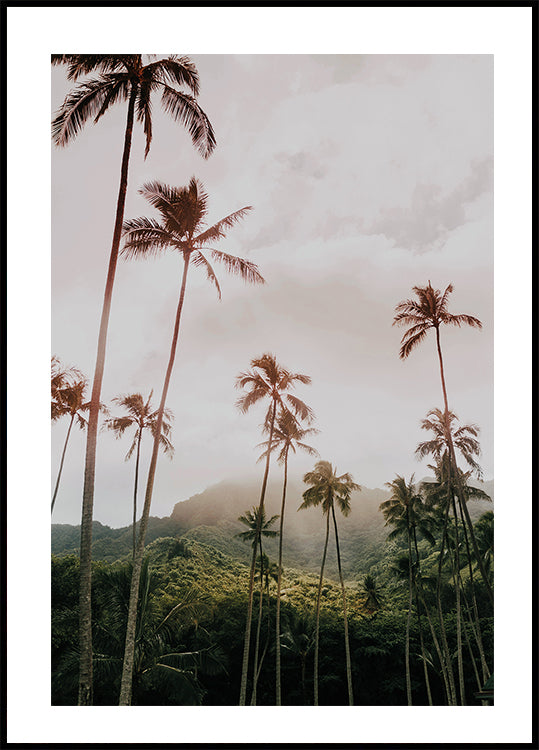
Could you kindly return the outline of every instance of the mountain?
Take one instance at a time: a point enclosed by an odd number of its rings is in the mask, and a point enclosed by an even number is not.
[[[236,520],[247,510],[258,505],[260,497],[260,480],[225,480],[184,501],[176,503],[170,516],[164,518],[150,517],[146,539],[147,545],[161,537],[181,537],[203,543],[246,564],[250,561],[251,547],[235,536],[245,528]],[[346,518],[337,516],[344,575],[355,577],[368,571],[370,566],[382,553],[387,531],[378,505],[389,497],[387,489],[363,489],[352,494],[350,515]],[[291,478],[288,484],[285,517],[286,522],[283,544],[283,558],[287,566],[315,573],[319,568],[325,533],[325,521],[319,509],[313,508],[298,512],[305,486],[301,479]],[[94,559],[112,561],[130,555],[132,540],[131,526],[114,529],[94,521],[92,546]],[[76,526],[52,524],[51,550],[53,554],[78,553],[80,527]],[[267,518],[280,513],[282,480],[275,478],[268,482],[265,504]],[[468,506],[473,520],[494,507],[489,501],[471,501]],[[263,539],[264,550],[273,561],[277,558],[278,539]],[[328,551],[327,570],[329,576],[336,576],[336,560],[332,542]],[[479,485],[493,499],[493,479]],[[278,529],[278,519],[272,528]]]

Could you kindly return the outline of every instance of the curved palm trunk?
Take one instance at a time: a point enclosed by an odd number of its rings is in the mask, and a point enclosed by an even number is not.
[[[91,554],[93,511],[98,422],[101,391],[105,360],[107,335],[114,281],[123,222],[128,176],[128,171],[137,89],[133,86],[129,101],[115,222],[98,339],[96,361],[89,413],[85,464],[81,528],[80,557],[79,630],[80,659],[78,705],[91,705],[93,697],[92,682],[92,660],[91,585]]]
[[[250,643],[250,637],[252,617],[254,579],[256,560],[256,544],[254,545],[251,563],[249,584],[247,617],[244,641],[244,650],[243,654],[239,706],[246,706],[247,681]],[[265,495],[269,473],[270,455],[270,448],[273,437],[276,408],[276,404],[274,399],[270,429],[267,454],[258,512],[257,537],[256,542],[260,536],[262,512],[264,505]]]
[[[285,507],[287,484],[288,446],[285,451],[284,466],[284,471],[283,490],[281,506],[279,540],[278,563],[277,597],[276,610],[276,705],[281,706],[281,660],[280,637],[280,609],[281,587],[282,546]]]
[[[124,656],[120,693],[119,705],[131,705],[132,681],[135,647],[136,623],[141,571],[144,552],[144,544],[150,509],[162,428],[163,416],[169,386],[176,353],[182,309],[184,302],[186,284],[190,255],[186,254],[184,258],[184,266],[179,300],[177,309],[168,365],[164,381],[161,399],[156,422],[152,452],[147,481],[143,511],[140,522],[138,538],[133,562]]]
[[[60,481],[69,438],[73,423],[74,422],[75,414],[72,414],[67,433],[66,438],[63,449],[57,479],[51,503],[51,516],[52,514],[56,499],[59,488]]]
[[[136,524],[137,502],[138,480],[140,453],[142,433],[142,429],[140,426],[139,430],[137,444],[137,449],[135,467],[134,494],[133,499],[133,527],[132,529],[133,545],[132,555],[134,560],[136,544]]]
[[[326,529],[326,534],[319,582],[317,600],[315,634],[314,663],[314,705],[318,707],[318,673],[319,651],[319,629],[320,609],[321,593],[325,563],[326,559],[329,536],[329,513],[327,514]]]
[[[346,666],[349,703],[350,706],[354,706],[352,683],[351,662],[349,640],[347,613],[346,599],[344,581],[342,573],[340,551],[337,526],[336,518],[333,503],[331,509],[334,528],[339,577],[341,585],[343,604],[344,630],[345,638],[345,646]]]
[[[465,515],[470,532],[470,536],[479,567],[491,604],[493,604],[493,592],[478,549],[473,529],[473,525],[468,511],[462,488],[461,480],[458,472],[455,451],[451,433],[448,429],[447,434],[450,456],[450,461],[453,467],[456,480],[457,496],[461,507]],[[436,326],[436,341],[439,363],[441,382],[444,401],[446,419],[449,411],[442,354],[440,340],[439,328]]]

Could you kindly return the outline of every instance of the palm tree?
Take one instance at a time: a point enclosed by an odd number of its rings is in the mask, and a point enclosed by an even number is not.
[[[289,392],[296,382],[310,384],[311,380],[309,376],[290,372],[278,364],[274,355],[267,353],[251,360],[252,371],[242,372],[236,379],[236,388],[249,389],[237,400],[237,407],[245,414],[253,405],[264,399],[269,401],[264,423],[264,431],[268,433],[266,460],[259,504],[259,521],[261,520],[269,471],[271,449],[278,409],[290,411],[299,419],[311,421],[313,411],[301,400]],[[246,705],[247,681],[252,613],[256,550],[252,556],[249,582],[248,605],[243,655],[239,705]]]
[[[293,609],[289,611],[285,624],[284,631],[281,636],[281,644],[283,649],[300,660],[300,664],[303,705],[307,705],[306,674],[307,658],[314,644],[312,615]]]
[[[90,705],[92,701],[91,567],[92,523],[99,407],[105,360],[107,335],[113,288],[124,216],[133,128],[135,119],[142,124],[146,138],[145,159],[149,152],[153,136],[151,107],[153,92],[160,91],[163,109],[188,130],[194,146],[204,158],[209,158],[215,146],[215,138],[211,124],[196,101],[199,91],[199,80],[196,68],[189,58],[172,55],[160,60],[152,59],[145,65],[142,55],[68,55],[52,55],[52,65],[67,65],[67,80],[75,81],[92,73],[96,75],[83,81],[67,95],[52,123],[52,136],[56,145],[65,146],[78,134],[89,119],[97,123],[113,104],[127,101],[128,106],[114,228],[102,309],[89,414],[84,479],[80,552],[81,568],[80,591],[80,662],[79,705]]]
[[[405,648],[406,682],[407,697],[408,705],[412,705],[412,696],[410,666],[410,623],[413,600],[415,592],[417,610],[419,615],[419,605],[416,586],[417,570],[419,566],[419,556],[416,542],[415,549],[417,555],[414,563],[412,553],[412,544],[418,525],[424,536],[433,544],[434,540],[432,533],[430,519],[426,514],[420,495],[416,491],[412,476],[408,484],[402,476],[397,475],[393,481],[386,483],[391,492],[390,498],[379,505],[387,525],[392,525],[393,529],[389,535],[388,540],[401,535],[406,536],[408,548],[408,576],[409,598],[407,618]],[[430,697],[430,688],[424,652],[422,643],[422,652],[427,693]]]
[[[151,404],[152,390],[146,402],[141,394],[137,393],[117,397],[111,400],[128,412],[122,416],[111,418],[105,421],[104,427],[114,432],[116,438],[120,438],[128,428],[135,426],[135,433],[131,445],[125,458],[127,462],[136,451],[133,503],[133,557],[135,553],[136,535],[137,494],[141,444],[143,431],[148,428],[154,435],[157,417],[157,410],[152,410]],[[168,438],[171,428],[172,412],[168,409],[164,410],[160,444],[162,449],[171,459],[174,452],[172,444]]]
[[[259,672],[259,662],[258,658],[262,617],[263,594],[264,584],[264,566],[269,564],[267,556],[263,553],[262,542],[262,536],[272,538],[278,536],[279,532],[270,529],[279,516],[275,515],[266,521],[266,513],[264,507],[260,513],[258,508],[253,506],[252,510],[246,511],[245,515],[240,516],[238,520],[249,528],[247,531],[241,532],[236,535],[244,541],[251,541],[252,548],[255,554],[258,544],[259,550],[260,574],[259,572],[260,585],[259,608],[257,629],[255,645],[254,673],[251,705],[256,705],[256,691]],[[261,516],[259,526],[259,513]]]
[[[65,376],[61,381],[60,374],[57,370],[51,379],[52,387],[51,417],[54,422],[64,416],[69,416],[69,425],[61,456],[59,469],[51,503],[51,514],[52,514],[58,493],[63,466],[72,427],[75,421],[82,430],[87,426],[87,420],[83,416],[83,412],[88,412],[90,405],[86,400],[87,379],[83,378],[70,383]]]
[[[78,368],[72,367],[67,368],[62,366],[58,357],[54,354],[51,358],[51,420],[54,422],[65,413],[65,406],[62,399],[62,393],[63,389],[77,381],[84,380],[84,376]]]
[[[369,612],[374,614],[383,606],[383,597],[379,585],[374,577],[370,574],[366,574],[361,583],[361,588],[365,596],[365,606]]]
[[[225,232],[245,216],[250,207],[245,207],[227,216],[208,228],[204,228],[208,207],[208,197],[201,184],[193,176],[188,187],[176,188],[167,186],[157,181],[144,185],[140,192],[159,211],[161,222],[143,217],[125,223],[125,243],[122,253],[128,258],[145,258],[170,249],[181,254],[183,261],[183,271],[169,357],[155,427],[153,447],[147,481],[144,505],[134,559],[132,588],[126,636],[126,648],[119,705],[129,705],[131,693],[131,678],[133,667],[136,606],[138,596],[140,568],[144,551],[144,543],[150,508],[167,395],[175,358],[189,266],[202,267],[220,295],[220,287],[215,273],[204,252],[208,250],[214,260],[224,264],[227,271],[251,283],[265,283],[256,266],[250,261],[208,247],[208,243],[213,242],[225,237]]]
[[[195,588],[184,589],[177,597],[173,608],[163,610],[160,594],[161,580],[153,573],[146,555],[141,571],[141,594],[137,615],[136,655],[134,675],[134,702],[145,703],[143,698],[162,701],[165,694],[167,704],[198,705],[202,703],[204,692],[198,678],[200,673],[215,674],[224,671],[223,653],[211,644],[205,648],[186,648],[187,632],[209,607],[202,593]],[[94,577],[94,585],[97,590],[94,607],[98,612],[94,626],[94,662],[96,691],[101,703],[111,704],[121,676],[124,641],[132,567],[132,562],[127,562],[117,566],[98,569]],[[53,682],[66,686],[74,680],[77,669],[78,653],[74,651],[65,654],[53,676]]]
[[[444,532],[442,538],[438,575],[440,582],[445,541],[448,535],[447,523],[449,508],[453,509],[455,528],[455,536],[453,550],[457,559],[454,567],[455,571],[454,575],[460,580],[459,529],[457,514],[454,498],[457,491],[457,478],[450,472],[450,458],[447,448],[442,452],[444,444],[441,438],[419,444],[416,451],[417,455],[425,455],[429,452],[436,457],[436,465],[428,465],[435,475],[434,481],[423,481],[422,487],[428,505],[444,516]],[[470,549],[468,530],[463,511],[459,502],[460,515],[464,537],[475,621],[472,627],[479,650],[484,680],[489,676],[490,672],[488,668],[482,641],[472,564],[473,555]],[[470,499],[491,499],[484,491],[469,484],[468,481],[471,475],[471,471],[464,472],[457,467],[458,483],[467,504]],[[454,432],[466,437],[464,448],[475,454],[479,452],[479,446],[469,442],[466,433],[471,427],[463,426]],[[422,424],[426,429],[433,429],[436,435],[439,431],[439,419],[424,420]],[[477,467],[472,454],[467,461],[472,466]],[[456,591],[457,600],[460,598],[460,592]],[[459,447],[457,438],[454,443]]]
[[[278,569],[276,616],[276,705],[281,706],[281,652],[280,619],[282,559],[283,533],[288,471],[288,457],[291,449],[294,454],[298,448],[313,456],[318,456],[318,452],[313,448],[302,441],[309,435],[319,434],[315,428],[302,428],[295,417],[288,410],[282,410],[277,419],[277,423],[274,428],[273,445],[269,448],[273,451],[280,448],[278,456],[278,463],[284,465],[283,489],[281,507],[279,537]],[[268,447],[269,440],[262,444]],[[266,457],[263,453],[259,460]]]
[[[257,561],[259,569],[259,573],[255,576],[255,581],[260,580],[260,594],[255,653],[254,668],[253,687],[251,701],[251,705],[256,705],[257,697],[257,687],[264,659],[268,649],[270,637],[270,585],[271,581],[277,582],[279,574],[279,569],[276,563],[270,561],[265,553],[261,553]],[[259,656],[260,633],[262,620],[262,604],[264,591],[266,593],[267,613],[267,634],[262,654]]]
[[[314,684],[314,705],[318,705],[318,665],[320,601],[324,570],[329,534],[329,519],[331,514],[334,527],[339,577],[342,591],[345,640],[346,666],[349,700],[349,705],[353,705],[353,696],[346,602],[344,582],[342,572],[338,534],[335,512],[335,501],[345,517],[350,514],[350,497],[352,491],[362,490],[360,486],[354,482],[352,476],[348,473],[338,476],[331,463],[324,461],[318,461],[315,466],[314,470],[305,474],[303,481],[311,486],[303,493],[303,502],[298,510],[314,506],[322,505],[322,513],[326,516],[326,535],[318,590],[315,639]]]
[[[409,326],[402,337],[399,355],[401,359],[406,359],[414,348],[424,340],[431,328],[435,331],[436,343],[444,405],[444,414],[448,422],[449,408],[440,337],[440,326],[445,325],[451,325],[459,327],[466,325],[481,329],[482,325],[480,320],[468,314],[452,314],[447,310],[449,294],[454,290],[452,284],[448,285],[443,293],[439,290],[433,288],[429,280],[427,287],[414,286],[413,290],[418,300],[410,299],[405,300],[397,304],[393,325]],[[457,493],[471,533],[475,553],[476,547],[473,537],[473,526],[466,505],[460,483],[457,478]],[[450,459],[455,472],[457,465],[453,441],[449,427],[447,422],[447,440]],[[481,571],[491,603],[493,604],[493,593],[483,566],[480,562]]]

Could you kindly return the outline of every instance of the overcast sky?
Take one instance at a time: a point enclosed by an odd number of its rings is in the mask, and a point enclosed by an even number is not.
[[[168,405],[174,413],[174,460],[160,457],[151,514],[168,516],[174,504],[223,479],[256,471],[262,407],[242,416],[235,407],[234,379],[257,356],[270,351],[284,367],[312,376],[312,386],[299,386],[296,393],[314,408],[319,435],[312,442],[321,455],[366,487],[380,487],[398,475],[424,477],[428,460],[418,464],[413,454],[418,441],[429,437],[418,425],[429,409],[443,405],[433,333],[404,363],[397,356],[403,330],[392,326],[395,304],[412,295],[413,285],[454,286],[449,310],[471,314],[483,321],[483,330],[445,328],[442,333],[450,405],[462,422],[479,425],[484,478],[493,478],[493,57],[489,55],[191,55],[201,77],[200,103],[214,125],[218,146],[206,162],[195,151],[187,134],[155,105],[152,149],[144,162],[142,130],[137,126],[132,150],[125,218],[157,215],[137,191],[149,179],[181,187],[195,175],[209,192],[209,223],[249,204],[254,208],[218,247],[256,262],[267,285],[247,287],[218,268],[223,300],[196,268],[190,274]],[[52,148],[52,351],[66,365],[77,366],[92,380],[98,325],[114,219],[126,106],[117,104],[96,126],[90,123],[67,148]],[[167,361],[183,263],[176,253],[145,261],[119,261],[112,306],[102,398],[107,405],[115,395],[153,390],[156,407]],[[98,445],[94,519],[115,526],[129,524],[134,462],[123,462],[130,442],[103,432]],[[72,435],[53,521],[79,524],[85,436]],[[52,113],[59,107],[69,88],[63,67],[52,69]],[[68,424],[65,419],[53,427],[52,482]],[[290,472],[299,475],[313,466],[312,457],[294,459]]]

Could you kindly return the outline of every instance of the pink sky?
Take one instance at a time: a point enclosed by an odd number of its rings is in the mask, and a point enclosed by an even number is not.
[[[154,105],[154,141],[145,163],[140,128],[133,143],[125,218],[154,214],[137,189],[153,178],[179,187],[196,175],[208,191],[210,223],[247,204],[254,209],[219,247],[256,261],[268,285],[248,288],[221,272],[222,302],[197,270],[190,275],[177,359],[167,403],[176,416],[172,439],[177,451],[172,462],[160,459],[151,514],[166,516],[177,502],[226,477],[255,472],[261,410],[242,417],[235,409],[234,377],[256,356],[270,350],[285,367],[311,375],[314,384],[297,392],[316,410],[319,454],[369,487],[380,487],[397,474],[424,476],[428,470],[413,457],[417,441],[427,438],[418,425],[429,409],[442,404],[433,335],[404,363],[397,358],[401,330],[391,326],[395,305],[430,279],[435,287],[455,286],[449,309],[480,317],[484,330],[450,329],[442,331],[450,404],[462,422],[480,426],[485,478],[493,477],[493,57],[484,55],[192,55],[202,80],[200,102],[212,121],[219,145],[207,162],[196,153],[183,130]],[[52,150],[52,350],[63,362],[91,375],[115,206],[126,107],[119,105],[65,148]],[[148,261],[120,261],[114,291],[102,400],[133,391],[160,393],[167,360],[182,260],[171,255]],[[122,461],[129,443],[104,432],[99,440],[94,518],[115,526],[129,523],[133,466]],[[54,521],[79,523],[84,435],[73,435],[55,511]],[[52,109],[57,109],[69,87],[62,68],[52,69]],[[67,425],[60,423],[53,428],[52,465],[54,474]],[[312,467],[312,458],[300,457],[290,469],[298,475]]]

